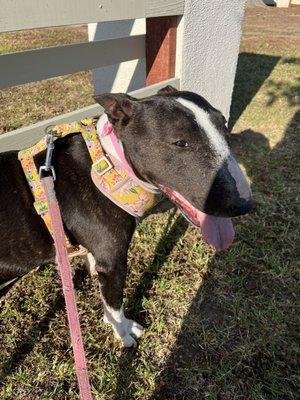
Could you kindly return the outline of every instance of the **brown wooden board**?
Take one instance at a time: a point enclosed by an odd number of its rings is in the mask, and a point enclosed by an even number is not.
[[[146,70],[147,74],[146,81],[146,85],[151,85],[167,79],[169,79],[175,76],[176,43],[177,16],[171,16],[167,17],[162,17],[146,18]]]

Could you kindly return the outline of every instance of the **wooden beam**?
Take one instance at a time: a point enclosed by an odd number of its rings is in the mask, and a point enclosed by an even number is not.
[[[45,48],[8,54],[0,55],[0,89],[13,86],[76,72],[104,66],[111,65],[130,60],[143,58],[145,54],[144,44],[145,40],[145,35],[137,35],[128,37],[68,45]]]
[[[146,82],[148,86],[158,82],[175,77],[176,46],[177,18],[176,16],[170,16],[166,17],[147,18],[146,23],[146,69],[147,75]]]
[[[183,14],[184,8],[184,0],[83,0],[0,0],[0,32],[12,31],[28,29],[96,22],[120,20],[159,16],[164,15],[179,15]]]
[[[145,0],[145,16],[146,18],[155,17],[166,16],[183,15],[184,12],[185,0]]]

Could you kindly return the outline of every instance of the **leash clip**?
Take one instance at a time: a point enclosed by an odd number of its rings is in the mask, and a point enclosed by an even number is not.
[[[52,164],[52,160],[53,152],[55,147],[54,144],[54,140],[55,132],[51,129],[50,128],[47,132],[47,146],[46,153],[45,164],[40,167],[39,172],[39,177],[42,178],[44,174],[44,172],[50,172],[52,175],[54,181],[56,180],[56,176],[54,168]]]

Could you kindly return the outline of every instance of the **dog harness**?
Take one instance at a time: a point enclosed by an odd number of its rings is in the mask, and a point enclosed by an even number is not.
[[[94,183],[101,192],[117,205],[136,218],[140,218],[148,212],[163,198],[162,193],[155,187],[139,179],[135,174],[125,157],[122,146],[117,137],[111,124],[107,120],[99,136],[98,136],[93,119],[84,119],[79,122],[75,122],[67,124],[61,124],[54,126],[51,130],[56,138],[60,138],[70,134],[80,132],[85,142],[92,161],[91,176]],[[36,211],[41,217],[50,233],[53,237],[53,230],[45,191],[36,166],[34,161],[34,157],[41,152],[47,149],[49,137],[49,135],[45,135],[40,141],[30,148],[19,151],[18,156],[34,199],[34,207]],[[110,142],[110,148],[113,148],[115,155],[111,152],[107,154],[101,143],[102,139],[106,143]],[[66,238],[69,249],[73,249],[70,241]]]

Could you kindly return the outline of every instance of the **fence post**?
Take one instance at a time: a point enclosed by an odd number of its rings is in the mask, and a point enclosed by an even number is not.
[[[210,101],[212,105],[219,109],[228,117],[229,113],[240,43],[244,10],[246,0],[185,0],[185,6],[184,15],[182,23],[182,46],[176,50],[182,53],[178,55],[178,59],[181,59],[181,65],[179,69],[181,72],[181,89],[188,90],[194,91],[202,95]]]

